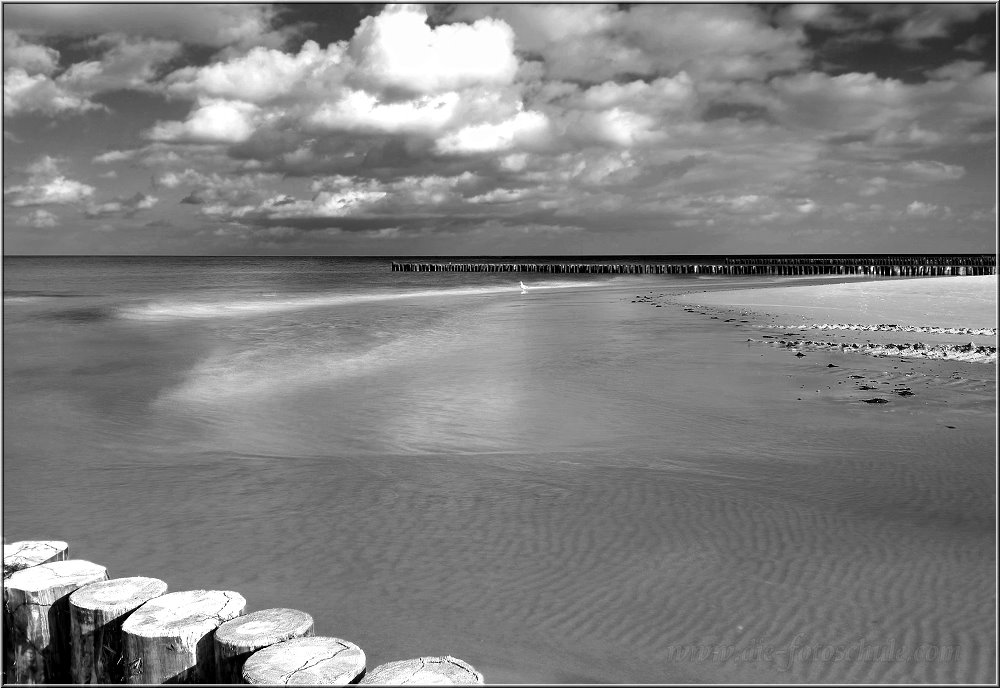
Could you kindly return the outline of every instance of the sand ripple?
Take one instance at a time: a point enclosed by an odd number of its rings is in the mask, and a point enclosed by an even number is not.
[[[719,680],[731,674],[744,680],[807,681],[988,681],[996,663],[990,651],[994,599],[982,596],[992,585],[993,512],[988,486],[972,468],[959,462],[956,471],[934,470],[904,448],[879,447],[879,458],[846,456],[829,444],[810,452],[815,464],[784,464],[765,481],[758,466],[729,456],[707,461],[715,475],[674,463],[612,467],[597,463],[522,472],[501,468],[499,461],[435,489],[434,480],[404,471],[367,494],[390,488],[395,498],[356,515],[367,542],[341,575],[365,575],[381,596],[404,596],[414,605],[446,605],[474,635],[477,624],[505,627],[540,649],[554,637],[601,662],[627,662],[629,680]],[[959,655],[949,661],[911,656],[931,648]],[[853,661],[835,654],[853,649],[873,656]]]

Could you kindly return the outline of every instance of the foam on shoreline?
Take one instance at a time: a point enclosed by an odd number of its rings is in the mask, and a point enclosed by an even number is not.
[[[772,325],[771,329],[802,330],[814,329],[819,330],[849,330],[873,332],[897,332],[939,334],[981,335],[997,336],[997,328],[938,327],[934,326],[920,326],[885,324],[872,325],[832,323],[815,323],[807,325]]]
[[[865,343],[838,343],[811,341],[787,341],[783,339],[768,341],[748,337],[748,341],[766,343],[776,346],[796,350],[805,348],[811,350],[834,350],[846,353],[859,353],[877,357],[894,356],[909,358],[923,358],[937,360],[950,360],[977,363],[995,364],[997,360],[997,347],[978,345],[971,343],[959,345],[927,345],[921,342],[913,343],[889,343],[885,344]]]

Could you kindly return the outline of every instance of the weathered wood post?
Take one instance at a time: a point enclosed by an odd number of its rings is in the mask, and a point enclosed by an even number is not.
[[[69,596],[71,623],[71,681],[76,684],[122,684],[125,679],[125,666],[123,652],[122,624],[133,611],[149,600],[164,594],[169,586],[163,581],[155,578],[141,577],[129,577],[96,582],[81,587]]]
[[[4,664],[4,682],[23,683],[65,683],[70,681],[70,626],[69,595],[83,585],[107,579],[106,567],[83,560],[61,560],[16,571],[4,580],[4,613],[11,644],[11,665]]]
[[[10,544],[4,543],[3,548],[3,574],[4,578],[17,571],[42,564],[68,559],[68,544],[63,541],[19,541]]]
[[[3,550],[3,577],[5,578],[16,571],[46,563],[68,559],[68,544],[63,541],[19,541],[9,544],[4,541]],[[2,644],[3,660],[3,667],[13,666],[15,657],[11,640],[11,631],[9,627],[9,615],[3,614],[3,639]]]
[[[170,593],[150,600],[133,612],[123,624],[124,654],[126,665],[126,682],[131,683],[212,683],[215,674],[213,632],[223,623],[242,614],[246,604],[245,598],[237,592],[214,590],[195,590]]]
[[[314,635],[314,621],[310,614],[297,610],[284,608],[273,608],[254,612],[225,622],[216,630],[214,638],[215,647],[216,683],[241,683],[243,667],[246,661],[254,652],[279,642],[298,637],[310,637]]]
[[[243,680],[249,684],[286,684],[290,683],[330,685],[347,685],[362,677],[365,671],[366,659],[364,652],[356,645],[348,641],[330,637],[305,637],[287,640],[262,649],[250,656],[243,668]]]
[[[422,685],[483,685],[484,681],[483,675],[466,662],[450,656],[442,657],[425,657],[391,662],[378,666],[370,672],[360,681],[360,685],[401,685],[405,684]]]

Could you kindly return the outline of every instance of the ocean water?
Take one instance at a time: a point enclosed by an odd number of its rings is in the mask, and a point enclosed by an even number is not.
[[[634,296],[743,285],[749,278],[390,272],[388,258],[10,258],[4,258],[3,466],[5,539],[66,539],[73,555],[107,565],[112,576],[147,575],[163,578],[172,589],[237,589],[250,608],[295,607],[314,614],[318,634],[347,638],[367,651],[369,665],[416,656],[453,654],[475,665],[493,682],[984,680],[996,667],[987,642],[992,607],[981,608],[990,580],[991,496],[978,461],[940,466],[936,434],[887,435],[883,421],[771,400],[790,372],[769,353],[751,367],[740,333],[680,310],[633,305]],[[859,642],[962,644],[961,663],[793,661],[780,648]],[[921,599],[901,605],[900,580],[913,575]],[[693,647],[729,647],[728,656],[694,658]],[[763,647],[778,648],[778,658],[746,655]],[[948,513],[950,520],[927,522],[926,509]]]

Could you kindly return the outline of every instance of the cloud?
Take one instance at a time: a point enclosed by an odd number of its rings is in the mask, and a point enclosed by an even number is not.
[[[518,64],[513,49],[514,33],[504,21],[491,18],[483,18],[471,24],[446,24],[432,28],[427,23],[427,11],[418,5],[388,5],[379,16],[364,18],[349,44],[349,53],[358,66],[354,77],[364,86],[380,92],[395,91],[410,93],[438,93],[482,84],[503,85],[512,83]]]
[[[594,83],[636,74],[654,76],[685,71],[697,78],[738,78],[761,79],[774,72],[799,67],[808,56],[802,45],[806,39],[798,27],[772,27],[766,13],[746,5],[635,5],[625,10],[611,5],[531,4],[504,5],[458,5],[449,16],[465,20],[485,16],[501,18],[515,30],[518,49],[541,56],[547,77]]]
[[[167,79],[168,93],[186,97],[232,98],[255,103],[264,103],[288,96],[304,97],[311,93],[327,93],[339,86],[343,79],[344,46],[332,43],[324,50],[314,41],[305,41],[298,54],[288,54],[280,50],[256,46],[245,55],[199,67],[187,67],[173,72]]]
[[[900,169],[910,176],[921,181],[932,182],[940,182],[960,179],[965,175],[966,171],[964,167],[957,165],[952,165],[930,160],[914,160],[901,165]]]
[[[27,215],[20,218],[20,223],[34,228],[49,228],[57,226],[59,222],[58,216],[44,209],[37,209],[32,211]]]
[[[420,96],[403,101],[384,103],[376,96],[364,91],[346,90],[338,100],[317,105],[304,119],[305,126],[314,131],[353,131],[390,134],[405,133],[424,133],[431,134],[442,130],[456,119],[461,96],[455,93]]]
[[[242,246],[319,246],[320,237],[397,239],[420,246],[412,237],[476,236],[477,246],[493,246],[476,228],[492,226],[512,237],[518,228],[572,227],[596,238],[606,226],[658,236],[663,232],[772,237],[761,246],[782,246],[811,227],[872,224],[946,216],[955,193],[982,201],[986,180],[980,155],[995,139],[995,75],[988,61],[955,60],[956,51],[901,52],[895,41],[927,42],[940,25],[951,31],[963,21],[943,11],[902,29],[918,13],[840,5],[605,5],[521,4],[373,8],[352,36],[325,26],[300,43],[225,41],[208,29],[192,51],[194,26],[171,24],[163,13],[165,25],[129,30],[120,21],[91,32],[73,28],[76,44],[48,29],[19,26],[11,50],[13,112],[68,114],[124,101],[101,96],[119,88],[146,92],[134,100],[145,145],[131,149],[112,138],[87,154],[99,172],[149,169],[154,195],[175,206],[178,227],[196,225],[220,248],[238,236]],[[864,41],[878,34],[890,55],[911,55],[908,71],[871,62],[862,70],[864,49],[834,69],[824,36]],[[116,197],[120,190],[88,196],[90,217],[124,218],[141,211],[139,199]],[[68,176],[52,165],[30,194],[20,177],[7,201],[59,197],[40,189]],[[256,35],[291,35],[278,27],[274,10],[240,9],[232,16],[263,18]],[[176,107],[155,121],[158,95]],[[78,62],[60,70],[58,48]],[[25,120],[17,134],[32,131]]]
[[[393,137],[402,137],[406,157],[428,152],[443,156],[485,154],[519,145],[539,145],[546,132],[546,114],[524,108],[519,86],[514,83],[519,63],[513,52],[513,32],[502,22],[485,19],[468,24],[429,26],[422,7],[390,5],[379,16],[364,18],[350,42],[321,47],[307,40],[296,55],[263,48],[203,67],[180,69],[164,79],[170,94],[195,99],[195,105],[185,121],[159,121],[145,133],[150,140],[168,143],[240,144],[237,154],[273,169],[323,171],[324,161],[333,156],[342,167],[352,155],[358,161],[371,159],[372,149],[391,150]],[[332,134],[349,132],[372,137],[354,141],[354,146],[367,145],[366,151],[328,151]]]
[[[831,31],[840,31],[860,28],[861,22],[845,14],[841,6],[829,4],[792,4],[781,7],[778,11],[776,18],[780,24],[794,27],[806,25]]]
[[[257,106],[240,101],[202,99],[184,122],[171,121],[165,122],[158,122],[146,133],[147,137],[155,141],[203,143],[235,143],[247,140],[253,132],[255,127],[254,117],[258,110]]]
[[[43,155],[38,158],[25,167],[25,171],[33,178],[39,178],[55,176],[59,174],[64,160],[47,155]]]
[[[884,192],[888,186],[888,180],[882,176],[876,176],[866,181],[862,189],[859,191],[859,195],[866,197],[873,196]]]
[[[213,204],[219,207],[226,205],[239,207],[256,205],[272,194],[269,190],[280,180],[280,176],[266,173],[231,175],[217,173],[205,174],[190,167],[181,172],[168,171],[155,176],[153,182],[154,189],[162,187],[168,189],[185,188],[190,190],[180,203],[195,205]]]
[[[932,79],[957,81],[962,82],[969,81],[977,77],[985,72],[985,64],[977,61],[963,60],[958,60],[934,69],[927,70],[926,74]]]
[[[312,198],[304,199],[282,193],[264,196],[259,193],[265,184],[263,179],[247,180],[246,186],[255,192],[251,193],[239,189],[213,187],[210,183],[193,192],[181,202],[199,206],[199,213],[210,217],[260,226],[280,224],[313,230],[328,227],[330,221],[336,220],[339,226],[348,231],[360,231],[384,222],[385,217],[399,217],[405,225],[412,226],[412,219],[440,213],[455,215],[483,214],[479,204],[514,199],[515,195],[527,193],[508,189],[489,195],[491,184],[474,174],[466,172],[456,176],[410,176],[387,182],[342,175],[320,177],[311,181]],[[196,181],[197,173],[190,171],[181,176],[191,181]],[[179,185],[181,179],[168,179],[167,183]]]
[[[86,216],[91,218],[112,216],[131,217],[140,211],[150,209],[158,203],[158,198],[139,192],[129,198],[119,198],[99,204],[90,204],[84,211]]]
[[[74,93],[42,73],[31,75],[21,68],[12,68],[4,71],[4,116],[13,116],[34,112],[47,115],[57,115],[66,113],[77,114],[92,110],[102,110],[103,106],[93,102],[86,97]]]
[[[806,5],[802,4],[785,6],[775,12],[779,24],[790,26],[807,25],[833,34],[826,41],[845,45],[878,42],[897,45],[909,50],[916,50],[929,40],[949,38],[957,25],[973,22],[993,8],[985,3],[945,3],[929,4],[893,3],[855,3],[851,4]]]
[[[106,164],[124,161],[133,159],[138,152],[135,150],[126,151],[116,150],[112,150],[105,153],[95,156],[92,160],[93,163],[100,164]]]
[[[8,116],[32,113],[54,116],[107,109],[93,100],[98,94],[121,89],[144,90],[151,89],[161,67],[181,53],[181,43],[151,39],[137,39],[118,34],[102,35],[87,42],[87,46],[102,51],[101,58],[74,63],[57,75],[53,75],[57,68],[59,53],[41,46],[25,44],[13,32],[5,31],[5,61],[8,53],[7,39],[12,37],[11,58],[4,73],[4,113]]]
[[[28,178],[26,183],[4,188],[4,201],[15,207],[37,206],[55,204],[62,205],[80,202],[92,196],[95,191],[94,187],[66,177],[60,171],[60,161],[49,156],[42,156],[26,168]]]
[[[956,24],[974,21],[982,14],[990,11],[991,5],[964,3],[943,3],[941,4],[913,5],[890,7],[882,11],[903,14],[906,18],[892,33],[893,38],[905,45],[915,46],[929,39],[949,37],[952,27]]]
[[[498,123],[480,123],[467,125],[438,139],[435,147],[438,152],[444,154],[476,154],[501,152],[509,150],[520,144],[529,147],[547,138],[549,130],[549,121],[542,113],[528,111],[519,113],[508,119]]]
[[[59,85],[81,95],[92,96],[98,93],[123,89],[142,90],[151,88],[160,68],[180,54],[182,47],[179,42],[154,39],[139,39],[119,34],[105,34],[88,42],[89,46],[104,49],[100,59],[74,63],[56,78]]]
[[[10,187],[4,190],[5,201],[16,207],[53,204],[68,204],[81,201],[94,194],[94,187],[60,176],[47,181]]]
[[[919,201],[914,201],[906,207],[906,213],[911,216],[923,218],[929,217],[935,215],[941,214],[950,210],[946,207],[942,208],[936,205]]]
[[[20,69],[30,76],[37,74],[50,75],[58,69],[60,53],[56,50],[45,46],[24,41],[15,31],[4,29],[3,34],[3,60],[6,69]]]
[[[904,145],[926,147],[967,140],[972,132],[995,121],[996,73],[977,73],[973,70],[958,68],[937,74],[938,78],[921,83],[908,83],[892,78],[881,78],[872,73],[850,73],[834,76],[814,71],[773,79],[771,83],[777,97],[769,106],[779,123],[801,129],[812,130],[834,136],[849,134],[862,136],[869,140],[859,140],[856,150],[871,152],[870,145]]]
[[[974,34],[965,41],[956,47],[957,50],[974,54],[985,53],[990,43],[990,36],[986,34]]]
[[[804,199],[803,201],[795,205],[795,209],[799,212],[805,215],[813,213],[817,211],[818,207],[817,203],[810,199]]]
[[[24,3],[5,5],[4,22],[7,28],[33,37],[62,36],[83,37],[115,32],[219,48],[232,44],[259,45],[283,40],[284,35],[272,28],[279,12],[270,5],[217,3],[213,4],[131,4],[127,3],[101,4],[57,4]]]

